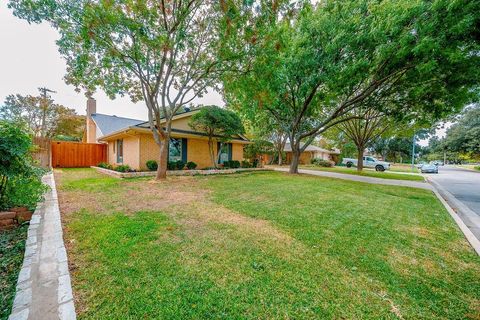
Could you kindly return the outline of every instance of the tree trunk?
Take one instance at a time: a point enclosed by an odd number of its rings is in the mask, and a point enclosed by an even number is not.
[[[292,146],[292,158],[289,171],[290,174],[298,174],[298,168],[300,155],[300,151],[298,147],[295,147],[295,150]]]
[[[217,168],[216,163],[215,156],[215,152],[213,143],[213,139],[209,138],[208,143],[210,156],[212,164],[212,167]]]
[[[167,139],[161,139],[160,142],[160,154],[158,166],[156,176],[156,180],[164,180],[166,179],[166,175],[168,163],[168,154],[169,138],[165,138]]]
[[[281,166],[283,161],[282,156],[282,150],[279,150],[278,153],[278,165]]]
[[[364,148],[362,147],[358,147],[357,149],[358,153],[357,160],[357,171],[362,171],[363,169],[363,164]]]

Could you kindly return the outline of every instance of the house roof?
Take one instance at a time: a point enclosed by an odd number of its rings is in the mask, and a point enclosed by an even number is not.
[[[104,140],[104,141],[112,136],[114,136],[127,130],[146,130],[150,131],[150,125],[148,121],[142,121],[133,119],[123,118],[129,120],[138,121],[130,125],[125,126],[121,127],[116,130],[106,133],[102,130],[102,134],[100,140]],[[171,129],[172,133],[192,135],[200,136],[204,137],[208,136],[206,133],[189,130],[180,129],[172,127]],[[180,112],[174,115],[173,120],[175,120],[191,116],[194,113],[198,112],[201,108],[195,108],[197,109],[188,110]],[[232,140],[248,142],[250,141],[244,136],[239,134],[237,138],[233,138]],[[161,118],[163,123],[164,117]],[[219,137],[218,135],[214,137]]]
[[[120,117],[113,115],[108,115],[97,113],[95,113],[90,116],[97,126],[97,128],[101,131],[99,136],[104,136],[108,135],[112,133],[131,126],[137,125],[145,121],[142,120]]]
[[[308,145],[305,150],[305,151],[310,152],[321,152],[331,154],[340,154],[340,151],[337,149],[333,150],[329,150],[316,146],[312,145]],[[292,152],[291,144],[290,143],[286,143],[284,148],[284,152]],[[300,146],[303,147],[305,143],[301,143]]]

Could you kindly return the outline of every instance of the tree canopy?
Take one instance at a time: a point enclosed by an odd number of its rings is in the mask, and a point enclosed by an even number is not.
[[[9,5],[17,16],[35,24],[47,20],[61,35],[57,42],[59,49],[67,64],[66,80],[77,87],[91,93],[100,88],[113,98],[117,95],[127,95],[134,101],[143,100],[148,111],[148,119],[153,136],[160,149],[157,178],[166,178],[168,142],[171,130],[171,121],[180,108],[206,93],[208,88],[216,88],[219,75],[226,69],[234,68],[236,58],[229,46],[235,46],[236,42],[227,39],[243,36],[238,27],[246,20],[242,17],[251,11],[250,1],[177,0],[156,2],[152,1],[26,0],[10,0]]]
[[[77,114],[75,110],[55,103],[51,97],[39,95],[36,96],[28,95],[13,94],[6,97],[4,104],[0,106],[0,119],[11,121],[21,126],[25,125],[29,127],[34,136],[40,137],[51,138],[62,136],[71,140],[81,140],[84,131],[85,121],[84,117]]]
[[[238,115],[231,111],[214,105],[201,107],[199,111],[192,116],[189,124],[191,128],[197,131],[207,133],[208,138],[209,149],[213,167],[216,166],[218,162],[218,158],[222,145],[232,139],[233,136],[245,133],[244,132],[244,128],[241,120]],[[214,146],[213,144],[214,140],[220,143],[220,147],[217,151],[217,157],[214,153]]]
[[[480,159],[480,105],[476,104],[467,108],[460,116],[457,122],[452,125],[449,129],[447,129],[444,144],[446,150],[465,154],[474,159]]]
[[[356,117],[352,113],[356,108],[367,105],[381,111],[387,109],[401,119],[407,109],[411,117],[426,117],[439,118],[456,111],[467,102],[476,99],[479,79],[475,74],[480,64],[477,26],[480,19],[477,13],[480,6],[478,2],[453,2],[444,0],[428,1],[350,1],[321,2],[315,6],[306,4],[300,11],[297,18],[286,17],[265,29],[263,36],[257,41],[262,43],[254,48],[255,58],[249,61],[249,71],[239,76],[233,75],[224,79],[227,96],[248,117],[254,118],[260,110],[267,110],[288,133],[295,159],[318,135],[339,123]],[[291,173],[297,172],[297,163],[292,160]]]

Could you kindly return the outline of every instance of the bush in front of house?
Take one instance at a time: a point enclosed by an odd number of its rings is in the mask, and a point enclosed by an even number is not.
[[[179,161],[176,161],[176,170],[183,170],[185,167],[185,162],[181,160],[177,160]]]
[[[156,171],[158,169],[158,165],[157,161],[153,160],[149,160],[146,162],[146,166],[149,171]]]
[[[252,167],[251,163],[247,160],[242,160],[241,165],[242,168],[250,168]]]
[[[333,167],[333,163],[330,161],[319,158],[314,158],[311,160],[311,164],[316,165],[322,167]]]
[[[134,171],[129,165],[125,164],[121,165],[119,165],[114,169],[115,171],[124,173],[129,172],[134,172]]]
[[[167,170],[183,170],[185,166],[185,162],[181,161],[183,160],[179,160],[177,161],[169,161],[167,165]]]
[[[474,169],[480,171],[480,166],[475,166]]]
[[[187,169],[192,170],[196,169],[197,165],[195,162],[191,161],[187,162],[186,165]]]
[[[113,166],[105,162],[101,162],[96,166],[98,167],[106,169],[108,169],[112,170],[113,168]]]
[[[225,168],[229,168],[233,169],[240,168],[240,161],[236,160],[229,160],[231,161],[226,161],[224,162],[224,166]]]

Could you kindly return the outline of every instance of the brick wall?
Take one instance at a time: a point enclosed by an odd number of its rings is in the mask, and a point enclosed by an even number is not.
[[[110,141],[108,142],[107,155],[109,164],[116,166],[116,165],[125,164],[129,165],[133,169],[137,170],[141,168],[139,160],[139,152],[140,140],[138,136],[124,136],[123,139],[123,163],[117,163],[117,151],[116,140]]]

